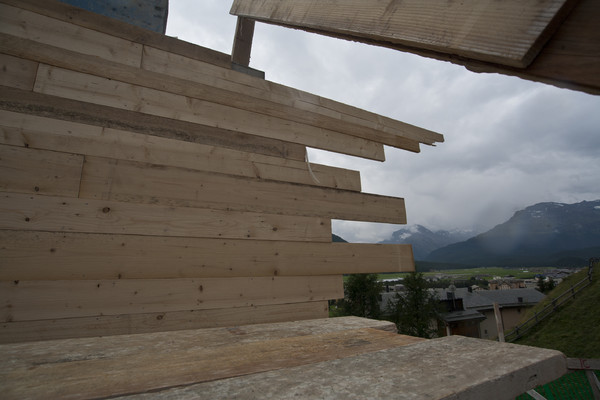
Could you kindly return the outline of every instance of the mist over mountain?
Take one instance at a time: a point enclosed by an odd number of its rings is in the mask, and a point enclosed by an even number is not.
[[[413,248],[413,252],[415,260],[424,260],[431,252],[435,250],[453,243],[463,241],[475,235],[474,231],[451,231],[439,230],[434,232],[421,225],[411,225],[393,232],[391,238],[378,243],[405,244],[411,244]]]
[[[432,262],[455,263],[482,266],[539,266],[543,265],[558,266],[584,266],[590,257],[600,256],[600,200],[569,204],[548,202],[536,204],[516,212],[509,220],[484,233],[480,234],[465,241],[452,244],[432,251],[425,259]]]

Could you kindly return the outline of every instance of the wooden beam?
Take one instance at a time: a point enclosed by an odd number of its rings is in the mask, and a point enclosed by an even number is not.
[[[324,218],[405,224],[406,218],[404,199],[328,188],[272,181],[267,181],[159,165],[93,157],[86,157],[79,194],[81,198],[168,205],[178,207],[192,207],[269,213],[274,214],[313,216]]]
[[[154,71],[139,71],[139,69],[108,61],[100,65],[94,57],[16,37],[3,34],[0,37],[0,50],[16,56],[95,75],[201,99],[205,99],[226,105],[233,105],[240,108],[284,118],[345,133],[350,135],[380,142],[391,146],[419,152],[418,141],[430,144],[440,140],[441,135],[397,122],[378,127],[363,122],[361,118],[345,119],[329,113],[320,106],[300,107],[296,100],[297,94],[292,91],[285,95],[272,94],[270,90],[258,90],[235,81],[245,81],[237,74],[228,70],[145,46],[143,64],[145,68],[150,68]],[[228,76],[225,81],[214,76]],[[173,59],[167,62],[163,61],[165,56]],[[246,99],[245,95],[250,95],[253,99]],[[162,75],[152,74],[158,70]],[[192,69],[187,64],[195,64]],[[256,81],[260,79],[248,77]],[[196,83],[190,85],[190,80]],[[272,85],[276,88],[282,85]]]
[[[144,48],[143,70],[116,63],[98,63],[96,58],[55,47],[7,35],[0,34],[0,50],[13,55],[55,66],[164,91],[210,101],[259,113],[278,117],[374,141],[415,152],[419,151],[418,142],[422,141],[430,145],[435,139],[427,137],[434,133],[421,129],[424,139],[413,137],[418,128],[405,129],[411,125],[403,124],[401,129],[381,126],[377,128],[363,122],[361,118],[344,119],[342,115],[331,114],[319,106],[307,107],[299,107],[297,100],[298,94],[291,90],[288,95],[272,94],[270,90],[251,88],[230,71],[201,62],[147,47]],[[389,126],[402,124],[398,122]]]
[[[83,161],[83,157],[79,155],[29,149],[11,146],[0,145],[0,191],[4,191],[72,197],[78,197],[79,188]]]
[[[96,58],[83,55],[58,48],[0,34],[0,51],[17,56],[51,65],[158,90],[208,101],[249,111],[326,129],[412,151],[419,152],[419,142],[396,133],[392,134],[363,125],[353,123],[329,116],[296,107],[292,97],[270,96],[268,91],[257,93],[247,89],[247,85],[231,85],[230,81],[220,84],[218,79],[207,74],[220,68],[200,63],[192,71],[187,68],[179,69],[175,66],[180,57],[160,68],[161,72],[149,71],[107,62],[100,64]],[[150,54],[144,58],[152,60],[151,56],[160,50],[146,50],[143,54]],[[178,77],[173,75],[175,70],[186,71]],[[198,75],[206,76],[205,83],[199,82]],[[152,61],[145,60],[145,65],[153,66]],[[207,72],[204,67],[210,67]]]
[[[148,313],[59,319],[12,322],[0,323],[0,343],[18,343],[45,340],[136,334],[158,332],[167,332],[205,328],[228,327],[238,327],[250,324],[265,324],[289,321],[290,315],[297,321],[328,317],[328,301],[314,301],[310,302],[219,309]],[[326,325],[327,319],[321,325]]]
[[[59,43],[72,51],[97,57],[102,59],[136,67],[140,67],[143,45],[125,40],[102,32],[80,27],[68,22],[64,22],[25,10],[0,3],[0,32],[6,34],[26,39],[31,39],[49,45]]]
[[[368,3],[358,0],[347,0],[343,2],[317,0],[300,2],[289,0],[267,0],[259,2],[248,0],[235,0],[230,11],[234,15],[282,25],[342,35],[361,41],[384,42],[415,48],[419,48],[517,67],[526,67],[532,60],[556,27],[552,22],[558,18],[567,0],[547,0],[524,5],[518,0],[507,1],[500,3],[490,0],[467,0],[459,3],[443,1],[431,1],[425,4],[418,0],[398,2],[384,2]]]
[[[297,144],[230,131],[220,128],[204,126],[188,122],[175,120],[141,113],[51,96],[5,87],[0,92],[0,109],[8,110],[19,113],[42,116],[65,121],[77,122],[82,124],[105,127],[186,142],[203,144],[237,150],[248,153],[260,154],[304,162],[306,153],[305,147]]]
[[[0,110],[0,143],[31,148],[145,162],[248,177],[297,183],[360,191],[361,185],[359,172],[316,164],[311,164],[311,169],[318,181],[311,175],[306,162],[244,152],[212,146],[153,136],[98,126]]]
[[[294,277],[270,277],[147,279],[92,280],[38,281],[0,281],[0,320],[4,322],[143,313],[230,308],[329,300],[344,297],[342,276],[296,276]]]
[[[143,236],[0,230],[0,281],[41,280],[67,280],[90,279],[104,280],[135,279],[203,278],[214,277],[224,278],[249,276],[260,277],[318,275],[336,275],[356,273],[409,272],[414,270],[414,266],[411,245],[330,243],[238,240]]]
[[[251,19],[241,17],[237,19],[237,22],[232,51],[232,62],[244,66],[249,66],[251,53],[252,41],[254,33],[254,28],[255,22]]]
[[[512,76],[594,94],[600,94],[600,76],[597,72],[600,64],[600,33],[596,26],[596,22],[600,16],[600,4],[594,0],[566,0],[546,29],[531,49],[538,50],[537,56],[530,61],[525,68],[521,65],[514,66],[503,64],[502,60],[492,60],[479,58],[474,56],[450,52],[451,46],[435,50],[424,44],[415,46],[396,43],[368,40],[362,40],[369,44],[373,44],[461,65],[475,72],[499,73]],[[355,41],[360,40],[355,36],[305,27],[304,30]],[[496,28],[503,25],[507,20],[499,20],[494,24],[490,24],[488,31],[502,40],[502,35],[494,33]],[[436,17],[432,12],[415,19],[415,21],[423,21],[430,17]],[[511,6],[511,12],[519,13],[520,5]],[[533,31],[538,30],[543,26],[532,25]],[[510,3],[496,3],[503,8]],[[444,29],[446,25],[440,25],[438,29]],[[539,14],[544,18],[549,16]],[[506,37],[515,37],[513,34]],[[535,50],[530,54],[535,55]],[[535,7],[543,4],[539,3]]]
[[[329,220],[306,217],[274,215],[254,213],[173,207],[108,201],[74,199],[62,197],[42,196],[0,192],[0,211],[3,215],[0,225],[0,229],[92,233],[130,234],[150,236],[200,237],[209,238],[331,242],[331,225]]]
[[[197,60],[156,49],[145,45],[142,62],[142,68],[151,71],[167,74],[190,81],[196,82],[247,95],[253,98],[263,99],[342,121],[387,133],[389,141],[394,135],[402,138],[409,139],[428,144],[443,141],[443,135],[354,107],[290,87],[212,66]]]
[[[581,91],[596,95],[600,94],[600,31],[597,27],[597,22],[600,18],[600,3],[595,0],[580,0],[554,35],[531,65],[525,69],[510,68],[488,63],[479,63],[469,60],[450,60],[455,63],[464,65],[470,70],[477,72],[487,72],[518,76],[524,79],[542,82],[560,87]]]
[[[0,54],[0,85],[26,90],[32,90],[37,71],[38,63],[4,54]]]
[[[119,38],[145,45],[150,45],[173,53],[182,55],[226,68],[231,68],[231,55],[203,47],[172,37],[160,34],[146,29],[70,5],[61,1],[51,0],[0,0],[0,2],[14,7],[19,8],[95,31],[104,32]]]
[[[245,110],[230,106],[171,93],[96,76],[44,65],[40,65],[34,91],[45,94],[87,102],[180,120],[213,127],[218,127],[244,133],[287,141],[321,149],[382,161],[384,160],[383,145],[374,142],[333,131]],[[85,87],[94,87],[93,91],[86,90]]]

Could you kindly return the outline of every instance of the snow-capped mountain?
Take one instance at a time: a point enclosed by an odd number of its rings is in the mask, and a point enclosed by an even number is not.
[[[413,253],[416,260],[424,260],[430,252],[453,243],[459,242],[473,236],[475,233],[471,231],[451,231],[439,230],[434,232],[421,225],[410,225],[402,229],[393,232],[391,238],[379,243],[411,244],[413,248]]]
[[[600,200],[586,201],[574,204],[554,203],[540,203],[516,212],[508,221],[495,227],[489,231],[476,236],[466,241],[449,245],[431,252],[427,258],[428,261],[474,265],[514,266],[559,265],[585,264],[587,258],[600,256]]]

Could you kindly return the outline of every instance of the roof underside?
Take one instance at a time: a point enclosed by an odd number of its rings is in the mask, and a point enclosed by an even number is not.
[[[395,49],[460,64],[478,72],[497,72],[596,94],[600,93],[600,33],[595,24],[600,13],[600,4],[593,0],[544,0],[535,2],[478,0],[451,2],[439,0],[424,3],[417,0],[364,2],[357,0],[312,0],[299,2],[291,0],[234,0],[231,13],[241,17]]]

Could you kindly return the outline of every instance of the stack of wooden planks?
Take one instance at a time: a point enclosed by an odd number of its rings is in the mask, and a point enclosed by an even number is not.
[[[0,0],[0,259],[1,343],[148,332],[319,318],[328,316],[328,300],[343,297],[342,274],[413,270],[412,250],[409,245],[388,245],[331,243],[331,218],[403,224],[407,221],[403,199],[361,192],[359,172],[305,162],[306,146],[382,161],[384,144],[418,153],[420,145],[444,140],[439,134],[233,70],[229,56],[50,0]]]

